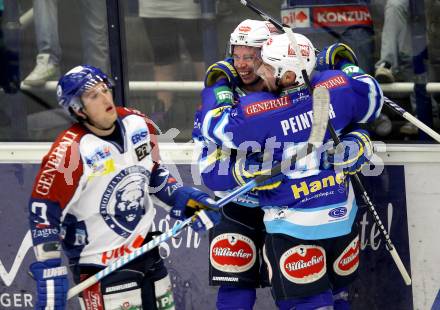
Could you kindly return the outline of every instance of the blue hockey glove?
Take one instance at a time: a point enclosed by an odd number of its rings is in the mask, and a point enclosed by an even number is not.
[[[195,188],[185,186],[177,189],[177,192],[175,204],[170,212],[171,216],[178,219],[183,220],[194,215],[197,215],[191,226],[196,231],[201,231],[210,229],[220,221],[220,216],[219,209],[215,206],[216,202],[207,194]]]
[[[362,166],[369,162],[373,153],[373,147],[368,132],[364,130],[356,130],[347,134],[341,139],[341,143],[337,146],[335,152],[327,152],[327,160],[330,164],[334,165],[336,169],[343,170],[344,174],[354,174],[362,169]]]
[[[267,163],[263,164],[262,153],[255,153],[245,158],[238,158],[232,168],[232,174],[234,178],[238,185],[243,185],[247,183],[257,176],[262,175],[269,174],[271,169],[277,164],[277,162],[273,162],[267,165]],[[275,188],[279,186],[283,178],[283,174],[279,174],[268,179],[264,182],[259,184],[254,190],[270,190]]]
[[[347,45],[343,43],[336,43],[324,48],[317,56],[315,69],[318,71],[335,70],[341,70],[343,66],[349,64],[353,65],[358,66],[358,61],[356,56],[353,50]]]
[[[67,296],[69,285],[67,275],[68,274],[66,266],[61,266],[61,259],[50,259],[43,262],[35,262],[30,265],[30,271],[37,284],[37,296],[35,304],[35,309],[41,310],[48,309],[62,310],[66,308]]]
[[[229,82],[231,87],[235,87],[241,83],[241,80],[234,66],[233,67],[233,62],[232,58],[226,58],[225,60],[219,61],[213,64],[207,69],[204,82],[205,88],[213,85],[221,78],[226,78]]]

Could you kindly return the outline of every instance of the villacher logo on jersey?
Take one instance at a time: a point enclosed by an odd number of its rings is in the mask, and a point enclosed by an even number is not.
[[[291,282],[302,284],[314,282],[322,277],[326,271],[326,265],[325,252],[322,247],[311,245],[299,245],[284,252],[280,259],[280,265],[282,274]]]
[[[333,265],[334,270],[337,274],[342,276],[346,276],[353,273],[357,269],[359,265],[359,255],[360,249],[359,236],[358,235],[347,247],[343,252],[335,261]]]
[[[210,261],[214,268],[226,272],[238,273],[248,270],[254,265],[256,258],[256,249],[252,240],[245,236],[240,234],[234,234],[230,233],[228,234],[222,234],[218,236],[211,242],[210,251]]]

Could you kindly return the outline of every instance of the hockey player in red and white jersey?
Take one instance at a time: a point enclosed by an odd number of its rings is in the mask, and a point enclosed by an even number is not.
[[[123,255],[128,254],[151,239],[150,228],[156,212],[150,195],[154,195],[168,206],[170,215],[180,220],[197,213],[196,220],[191,224],[194,230],[199,231],[211,228],[219,219],[218,212],[205,209],[213,206],[214,201],[205,193],[177,182],[165,167],[161,164],[154,129],[151,122],[144,115],[126,108],[116,107],[112,97],[112,82],[100,69],[84,65],[73,68],[60,79],[57,88],[58,103],[78,122],[60,134],[43,160],[35,181],[29,204],[29,221],[37,261],[30,265],[30,270],[37,283],[36,309],[65,309],[68,286],[67,268],[61,264],[61,247],[68,260],[76,284],[99,271]],[[82,292],[80,302],[83,309],[113,309],[125,307],[132,309],[157,309],[156,304],[174,310],[170,279],[156,248],[106,277],[100,282]]]

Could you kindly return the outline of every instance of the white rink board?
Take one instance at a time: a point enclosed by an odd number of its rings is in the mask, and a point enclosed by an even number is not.
[[[419,310],[430,309],[440,288],[440,244],[438,240],[440,221],[440,145],[386,145],[382,143],[375,143],[376,153],[383,162],[388,165],[404,165],[405,171],[406,198],[410,248],[413,301],[414,309]],[[50,143],[0,143],[0,163],[39,163],[50,147]],[[187,164],[193,163],[193,151],[194,145],[190,143],[163,143],[159,145],[164,163]]]

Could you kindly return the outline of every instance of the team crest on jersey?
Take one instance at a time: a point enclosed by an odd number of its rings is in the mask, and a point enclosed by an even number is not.
[[[129,236],[145,213],[144,200],[146,194],[146,185],[149,179],[150,172],[140,166],[133,166],[124,169],[111,180],[102,196],[100,203],[100,213],[108,227],[118,234],[126,238]]]
[[[313,245],[300,245],[292,248],[283,253],[280,259],[280,269],[283,275],[291,282],[299,284],[305,284],[315,282],[325,275],[326,271],[326,262],[325,251],[322,247]]]
[[[226,272],[237,273],[247,271],[254,265],[256,258],[256,248],[254,242],[249,238],[240,234],[229,233],[225,234],[221,234],[212,240],[210,248],[210,260],[213,267],[221,271]]]
[[[352,241],[338,258],[334,262],[333,266],[335,273],[342,276],[346,276],[353,273],[358,268],[359,262],[359,253],[360,251],[359,236],[355,236],[357,237]]]

